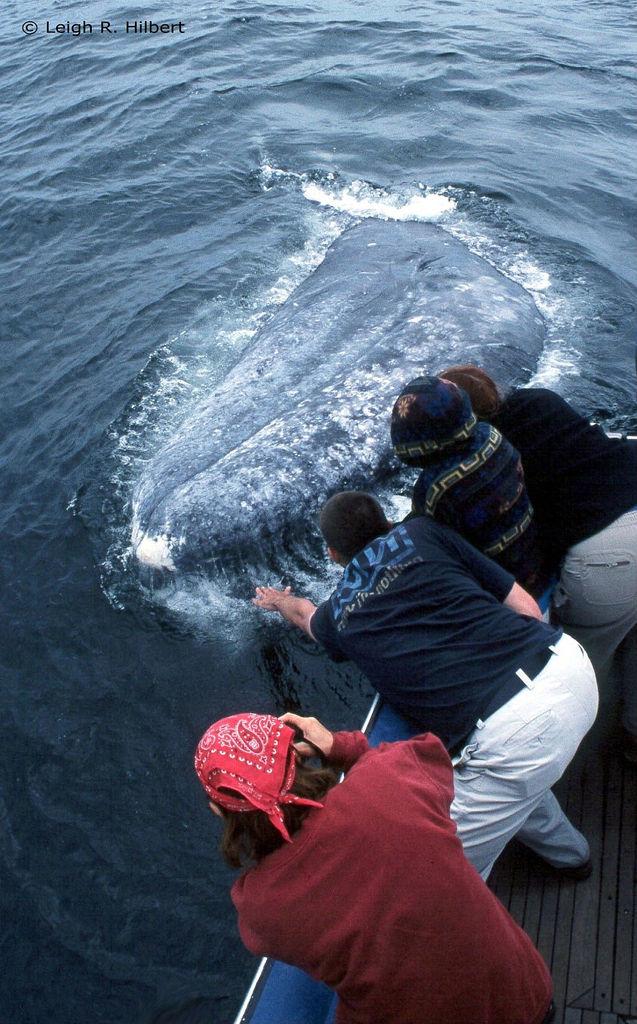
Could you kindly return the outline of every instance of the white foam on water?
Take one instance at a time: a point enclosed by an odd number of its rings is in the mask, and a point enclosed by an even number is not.
[[[400,221],[438,221],[456,210],[456,200],[443,191],[433,191],[420,182],[415,186],[401,186],[393,188],[382,188],[360,178],[349,182],[333,172],[323,173],[318,180],[316,175],[299,173],[283,169],[264,160],[260,168],[261,186],[266,191],[276,186],[287,185],[300,189],[306,199],[323,207],[343,213],[357,219],[366,218]]]
[[[527,290],[535,293],[539,292],[543,292],[550,288],[551,284],[551,278],[549,273],[545,270],[541,268],[530,258],[528,254],[523,254],[509,262],[508,275],[519,283]]]
[[[553,347],[545,349],[540,356],[536,370],[526,387],[542,387],[555,388],[563,376],[567,376],[577,372],[581,361],[580,353],[569,346],[564,339],[554,339]]]
[[[355,181],[350,185],[334,191],[312,182],[303,185],[302,190],[306,199],[357,218],[372,218],[399,221],[438,221],[445,215],[454,211],[456,206],[455,201],[440,193],[417,194],[410,196],[394,195],[382,189],[377,189],[362,181]]]
[[[201,633],[218,635],[220,623],[225,627],[225,634],[232,646],[238,646],[240,642],[246,640],[246,623],[255,618],[254,610],[247,599],[238,599],[229,594],[222,582],[200,577],[179,578],[179,586],[170,585],[153,590],[153,601],[164,608]]]
[[[259,168],[262,187],[265,191],[280,182],[284,183],[305,180],[307,176],[303,174],[279,168],[263,160]]]

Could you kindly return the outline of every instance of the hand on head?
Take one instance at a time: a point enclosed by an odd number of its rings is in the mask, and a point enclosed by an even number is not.
[[[281,720],[289,725],[298,727],[309,743],[300,742],[294,743],[294,749],[302,756],[311,756],[316,752],[315,747],[326,757],[330,754],[333,744],[333,734],[322,725],[316,718],[299,716],[293,713],[286,713],[280,716]]]

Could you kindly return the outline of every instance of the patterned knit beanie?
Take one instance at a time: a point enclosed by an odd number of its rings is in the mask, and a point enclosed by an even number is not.
[[[469,398],[465,391],[454,384],[435,377],[417,377],[403,389],[393,408],[391,422],[391,438],[396,454],[407,465],[421,465],[440,452],[463,446],[471,437],[477,425],[477,420],[472,410]]]

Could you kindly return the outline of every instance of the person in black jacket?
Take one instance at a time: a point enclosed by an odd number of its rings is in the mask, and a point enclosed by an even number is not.
[[[637,764],[637,442],[608,438],[601,428],[592,425],[557,394],[545,388],[518,388],[503,397],[494,381],[481,369],[472,365],[447,368],[438,375],[457,384],[469,394],[475,414],[494,425],[520,453],[528,492],[543,546],[560,573],[553,606],[560,621],[587,650],[601,686],[614,662],[621,678],[623,706],[624,757]]]

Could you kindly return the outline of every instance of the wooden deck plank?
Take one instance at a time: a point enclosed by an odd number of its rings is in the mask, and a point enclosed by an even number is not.
[[[637,999],[631,997],[631,985],[637,984],[637,968],[634,963],[637,953],[633,931],[635,914],[637,910],[635,897],[637,844],[637,785],[635,781],[635,770],[627,765],[622,765],[621,821],[620,834],[618,887],[612,1010],[618,1014],[637,1014]]]
[[[552,971],[554,986],[554,1000],[558,1008],[565,1007],[568,972],[571,953],[573,917],[576,882],[563,881],[560,888],[557,913],[552,966]],[[560,793],[564,808],[570,820],[576,827],[581,828],[583,799],[582,766],[576,763],[564,782],[567,788],[566,794]]]
[[[546,873],[544,883],[537,943],[537,948],[553,973],[553,952],[560,883],[557,878]]]
[[[533,887],[530,883],[528,856],[518,846],[514,853],[511,893],[509,903],[509,911],[517,922],[522,922],[524,918],[528,894]]]
[[[554,988],[554,999],[557,1006],[565,1006],[567,995],[567,983],[572,941],[572,924],[576,885],[581,883],[572,882],[563,882],[560,886],[555,927],[553,957],[551,966]]]
[[[508,909],[512,890],[514,867],[514,863],[509,850],[506,850],[496,863],[489,879],[489,884],[492,889],[502,904]]]
[[[524,916],[522,923],[523,927],[536,946],[538,942],[539,931],[544,893],[544,879],[539,877],[535,879],[529,878],[529,884]]]
[[[563,1024],[581,1024],[582,1018],[582,1011],[577,1009],[571,1008],[566,1008],[564,1015]]]
[[[605,764],[606,779],[604,804],[603,845],[601,887],[599,913],[598,947],[606,953],[597,957],[595,980],[595,1008],[601,1011],[611,1011],[612,1007],[615,943],[617,911],[620,824],[622,815],[621,766],[615,756],[609,756]]]
[[[612,1012],[602,1012],[586,1010],[581,1012],[581,1024],[637,1024],[636,1022],[620,1016]]]
[[[566,991],[566,1005],[594,1009],[592,1000],[597,952],[597,931],[601,878],[601,864],[603,849],[603,805],[605,776],[603,757],[598,749],[594,748],[589,752],[582,769],[579,782],[582,788],[582,804],[581,829],[590,844],[593,871],[590,878],[577,884],[574,894],[572,925],[572,937]]]

